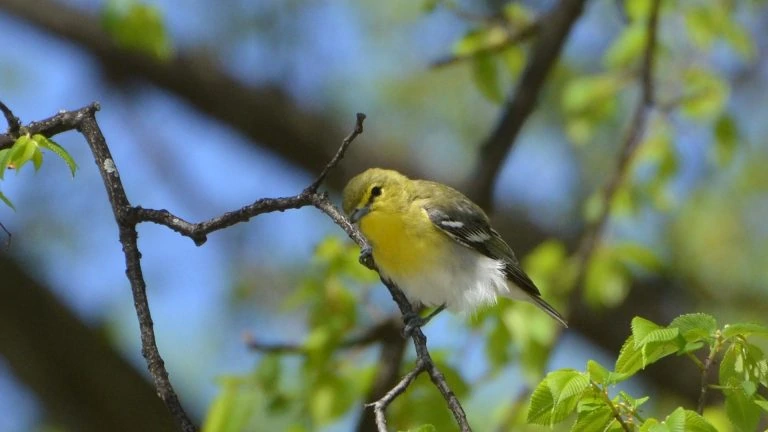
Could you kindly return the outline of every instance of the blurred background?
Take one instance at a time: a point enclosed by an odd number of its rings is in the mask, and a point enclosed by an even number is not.
[[[574,1],[268,1],[0,0],[0,98],[25,124],[99,101],[98,117],[132,204],[171,211],[189,221],[201,221],[266,197],[293,195],[311,182],[353,126],[356,111],[368,114],[365,130],[325,185],[335,199],[349,177],[373,165],[451,184],[481,202],[547,298],[571,320],[566,332],[534,308],[507,302],[471,317],[442,314],[426,328],[429,344],[457,390],[476,430],[523,430],[526,396],[545,371],[563,367],[582,369],[589,357],[611,366],[636,314],[663,324],[680,314],[698,311],[714,315],[719,322],[768,321],[768,169],[768,125],[767,4],[763,1],[662,1],[654,78],[655,103],[629,165],[617,175],[618,162],[640,91],[639,67],[645,43],[648,0],[588,0],[571,23],[556,22],[566,37],[540,87],[533,88],[532,115],[516,114],[523,129],[507,137],[500,157],[484,158],[481,149],[505,115],[541,39],[553,33],[548,15]],[[264,215],[212,235],[203,247],[160,226],[141,224],[139,243],[159,348],[184,407],[200,425],[215,416],[238,417],[243,430],[369,430],[363,403],[413,365],[412,348],[400,339],[395,305],[373,274],[356,265],[357,250],[328,218],[313,208]],[[0,235],[0,431],[174,430],[149,381],[116,227],[100,178],[83,137],[69,131],[53,138],[73,155],[80,167],[73,179],[64,163],[50,153],[37,175],[30,167],[5,176],[0,189],[17,208],[0,207],[0,221],[13,236]],[[639,396],[651,393],[656,408],[690,403],[698,398],[698,369],[681,358],[648,369],[625,388]],[[389,409],[391,426],[401,430],[427,422],[449,431],[453,423],[437,391],[423,378]],[[343,340],[379,328],[376,341],[342,349]],[[586,262],[579,261],[578,247],[595,229],[597,241]],[[619,185],[606,205],[603,186],[618,177]]]

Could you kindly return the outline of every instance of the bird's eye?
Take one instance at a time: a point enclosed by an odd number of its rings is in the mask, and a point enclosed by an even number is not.
[[[371,192],[370,192],[372,197],[375,197],[381,195],[382,189],[381,191],[381,187],[377,186],[373,186],[375,187],[372,187]]]

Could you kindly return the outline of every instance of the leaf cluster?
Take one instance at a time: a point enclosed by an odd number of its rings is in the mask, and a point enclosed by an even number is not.
[[[750,340],[754,336],[768,338],[768,327],[752,323],[738,323],[719,327],[714,317],[701,313],[681,315],[666,326],[661,326],[638,316],[632,320],[632,333],[624,343],[613,370],[609,370],[593,360],[589,360],[585,371],[562,369],[549,373],[533,391],[527,419],[531,423],[551,426],[574,418],[571,431],[625,431],[658,432],[676,431],[717,432],[716,428],[701,415],[701,405],[698,412],[680,406],[663,419],[647,416],[639,409],[649,400],[648,396],[636,398],[623,390],[611,397],[610,388],[632,377],[649,365],[671,355],[687,356],[700,368],[704,377],[717,358],[721,358],[717,384],[710,385],[703,381],[703,395],[710,388],[719,390],[724,394],[726,415],[736,431],[755,431],[761,416],[768,414],[768,402],[759,390],[768,390],[768,360],[761,349]]]

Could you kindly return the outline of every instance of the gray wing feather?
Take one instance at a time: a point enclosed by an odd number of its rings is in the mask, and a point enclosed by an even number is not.
[[[472,249],[485,256],[504,262],[503,271],[508,279],[528,294],[534,297],[540,297],[540,292],[533,282],[520,267],[518,261],[510,247],[490,225],[486,215],[473,203],[466,198],[457,205],[454,204],[450,209],[432,205],[424,207],[430,219],[435,226],[459,244]]]

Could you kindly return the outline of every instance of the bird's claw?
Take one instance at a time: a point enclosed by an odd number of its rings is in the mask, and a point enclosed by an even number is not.
[[[402,335],[406,338],[410,337],[415,329],[420,328],[427,323],[429,319],[422,318],[418,313],[414,312],[409,312],[403,315],[404,327],[402,331]]]
[[[371,245],[367,245],[361,249],[359,257],[359,262],[364,266],[370,269],[374,269],[374,262],[372,254],[373,251]]]
[[[403,336],[407,338],[411,336],[413,331],[417,328],[421,328],[425,325],[446,308],[446,304],[442,304],[426,317],[422,317],[416,312],[411,311],[403,315],[404,326],[403,331]]]

